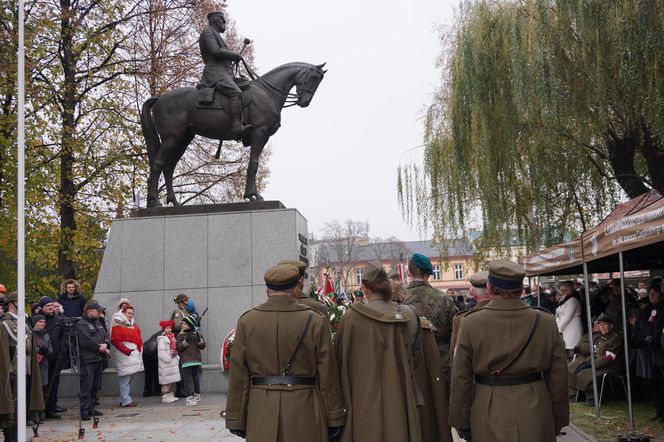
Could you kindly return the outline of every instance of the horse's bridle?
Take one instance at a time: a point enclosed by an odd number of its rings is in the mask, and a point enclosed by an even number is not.
[[[284,107],[290,107],[298,104],[300,98],[300,94],[296,92],[295,94],[283,90],[274,86],[260,76],[256,76],[254,72],[250,70],[248,66],[245,63],[245,67],[250,74],[253,79],[261,82],[274,91],[279,94],[281,98],[284,98],[286,105],[285,103]],[[311,72],[311,68],[308,68],[297,74],[295,81],[296,85],[299,82],[302,75],[306,75],[303,85],[308,85],[308,78]],[[306,86],[303,86],[303,92],[315,93],[315,90],[307,89]]]

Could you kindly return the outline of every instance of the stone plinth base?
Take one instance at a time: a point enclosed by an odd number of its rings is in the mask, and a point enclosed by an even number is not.
[[[210,206],[209,213],[204,210],[206,206],[193,206],[189,208],[159,208],[142,210],[139,217],[113,220],[95,291],[94,298],[107,308],[107,321],[111,317],[120,298],[128,298],[135,307],[135,318],[145,340],[159,329],[159,320],[168,319],[175,306],[173,300],[177,294],[184,293],[193,299],[199,314],[209,308],[200,329],[207,342],[207,348],[203,353],[203,364],[219,365],[222,344],[227,333],[234,328],[240,315],[253,306],[264,302],[266,296],[263,275],[267,268],[281,260],[306,258],[307,221],[297,210],[285,208],[278,201]],[[203,376],[206,383],[218,376]]]

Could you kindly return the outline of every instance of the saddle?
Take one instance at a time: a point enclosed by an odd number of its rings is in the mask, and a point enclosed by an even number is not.
[[[206,87],[203,83],[199,83],[196,87],[198,91],[196,107],[202,109],[228,109],[228,97],[220,93],[213,87]],[[247,77],[235,77],[234,81],[242,91],[242,108],[244,109],[251,101],[251,93],[249,89],[250,81]]]

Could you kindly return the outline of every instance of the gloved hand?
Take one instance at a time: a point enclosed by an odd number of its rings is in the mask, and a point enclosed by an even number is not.
[[[590,364],[587,362],[582,362],[575,370],[575,374],[577,374],[581,371],[588,368],[591,368],[591,364]]]
[[[246,439],[246,431],[242,430],[230,430],[231,433],[235,435],[244,439]]]
[[[645,337],[645,341],[648,346],[652,346],[654,344],[654,340],[653,336],[649,335]]]
[[[460,438],[465,440],[467,441],[471,441],[472,439],[471,430],[469,429],[457,429],[457,432]]]
[[[328,436],[330,440],[332,440],[338,437],[341,433],[342,427],[328,427]]]

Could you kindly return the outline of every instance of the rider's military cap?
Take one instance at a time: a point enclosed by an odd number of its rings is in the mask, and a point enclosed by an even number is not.
[[[369,262],[362,268],[362,280],[369,282],[377,282],[384,281],[388,279],[388,275],[380,264],[375,262]]]
[[[266,270],[264,277],[267,288],[276,291],[282,291],[290,289],[296,286],[299,281],[300,275],[299,269],[294,264],[278,264]]]
[[[224,13],[220,11],[214,11],[209,13],[208,12],[207,17],[208,21],[212,21],[215,18],[220,16],[225,22],[226,20]]]
[[[284,264],[288,264],[293,265],[298,268],[301,277],[302,276],[303,276],[307,268],[307,264],[302,261],[298,260],[286,260],[279,262],[278,265]]]
[[[484,271],[480,271],[473,274],[469,279],[470,284],[475,287],[480,288],[486,288],[488,276],[488,272]]]
[[[522,288],[523,280],[525,273],[524,267],[512,261],[504,260],[495,260],[488,263],[488,282],[494,287],[495,287],[507,290],[514,290]]]
[[[411,256],[410,260],[415,266],[429,275],[433,275],[433,267],[431,261],[428,257],[420,253],[416,253]]]

